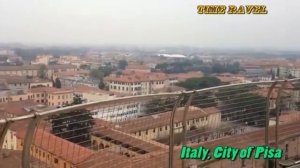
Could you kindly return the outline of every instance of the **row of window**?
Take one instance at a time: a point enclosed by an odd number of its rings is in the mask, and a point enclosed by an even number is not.
[[[126,90],[127,91],[137,91],[141,89],[140,87],[134,87],[136,88],[132,87],[132,88],[127,87],[123,87],[117,86],[119,87],[110,85],[110,89],[112,89],[116,90],[116,89],[124,91]]]
[[[43,152],[37,148],[35,150],[36,155],[38,155],[38,157],[46,158],[46,156],[45,152]],[[56,164],[59,164],[59,160],[57,158],[53,158],[53,162]],[[47,160],[50,160],[50,154],[47,154]],[[68,163],[64,162],[64,168],[67,168],[67,164]],[[31,147],[31,152],[33,149],[33,147]]]
[[[163,128],[166,130],[168,130],[168,126],[163,126],[165,127],[156,128],[153,129],[153,133],[157,132],[156,131],[156,129],[159,129],[159,131],[163,131]],[[137,133],[134,134],[137,135],[138,133],[138,136],[141,136],[141,131],[140,131]],[[148,130],[147,131],[146,129],[145,134],[148,135]]]
[[[132,83],[118,82],[112,81],[111,84],[125,85],[139,85],[142,83]]]
[[[188,125],[195,124],[195,122],[199,122],[201,120],[202,121],[206,121],[207,119],[207,117],[203,117],[205,118],[200,118],[187,121],[186,125],[187,124]],[[154,134],[156,131],[156,129],[160,129],[158,130],[161,131],[163,130],[163,127],[157,128],[152,129]],[[176,123],[177,124],[175,124],[177,128],[181,123]],[[164,126],[165,130],[168,130],[168,126],[165,126],[165,128]],[[146,129],[145,134],[148,135],[148,130],[147,131]],[[140,132],[139,130],[138,135],[141,136],[141,131]],[[134,134],[137,135],[137,133]]]
[[[0,98],[0,103],[3,102],[10,101],[8,100],[12,101],[12,98],[5,97],[7,98]]]

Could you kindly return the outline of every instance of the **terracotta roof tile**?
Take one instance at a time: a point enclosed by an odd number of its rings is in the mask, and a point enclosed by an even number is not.
[[[73,91],[69,89],[60,88],[48,87],[35,87],[37,88],[32,88],[29,90],[33,93],[45,92],[50,93],[72,93]]]

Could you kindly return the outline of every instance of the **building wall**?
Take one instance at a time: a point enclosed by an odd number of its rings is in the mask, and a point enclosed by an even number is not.
[[[193,119],[186,121],[187,126],[187,130],[190,130],[192,126],[193,127],[196,127],[197,129],[205,127],[211,128],[215,128],[221,125],[221,113],[215,113],[206,117],[202,117]],[[135,132],[133,134],[140,137],[144,139],[157,139],[166,137],[170,136],[169,135],[170,128],[169,125],[162,125],[164,126],[154,127],[147,130],[143,130]],[[174,128],[174,133],[178,133],[182,132],[182,122],[177,122],[179,123],[175,123]]]
[[[294,67],[279,67],[279,77],[281,78],[285,78],[289,76],[290,75],[294,76],[292,77],[300,78],[300,68]]]
[[[25,93],[23,94],[16,94],[12,95],[8,94],[4,94],[0,95],[0,103],[5,103],[15,101],[21,101],[33,99],[33,94],[31,93]]]
[[[73,101],[73,93],[68,92],[66,93],[51,93],[47,94],[47,101],[48,105],[53,106],[60,106],[72,103]]]
[[[107,82],[109,87],[109,91],[111,91],[115,92],[128,94],[133,95],[138,95],[138,94],[141,90],[142,86],[140,82],[130,82],[132,83],[122,82],[111,81]]]
[[[15,134],[17,133],[13,131],[9,129],[8,129],[5,137],[4,140],[3,147],[2,145],[3,149],[17,150],[17,139]]]
[[[105,140],[100,137],[98,137],[94,135],[91,136],[91,141],[94,148],[94,150],[99,151],[97,150],[107,149],[105,150],[110,151],[118,153],[122,155],[129,156],[127,157],[132,157],[137,155],[139,154],[133,151],[129,150],[128,149],[115,144]]]
[[[69,104],[73,102],[73,94],[72,92],[60,93],[54,93],[40,92],[36,92],[34,93],[33,94],[33,98],[35,102],[48,105],[51,106],[61,106],[67,104]]]
[[[48,87],[53,87],[53,83],[49,81],[50,82],[40,82],[30,83],[29,88],[41,86]]]
[[[14,95],[8,96],[10,97],[10,101],[21,101],[33,99],[32,96],[34,94],[30,93],[24,93],[26,94]]]
[[[14,83],[8,84],[9,89],[12,90],[27,90],[29,87],[29,83],[25,83],[19,82],[21,83]]]
[[[38,71],[39,70],[3,70],[5,71],[0,71],[0,75],[9,75],[24,76],[32,76],[37,77]]]
[[[37,77],[38,75],[38,70],[36,69],[30,69],[28,70],[4,70],[0,71],[0,75],[9,75],[24,76],[28,76]],[[76,68],[64,68],[62,69],[47,69],[47,74],[48,78],[52,77],[55,74],[62,72],[76,71]]]
[[[59,157],[60,156],[55,156],[55,155],[40,148],[35,146],[36,145],[31,145],[30,151],[31,155],[32,156],[37,159],[41,161],[42,161],[48,165],[50,165],[54,168],[75,168],[75,166]],[[17,149],[15,150],[23,150],[24,139],[17,138]]]
[[[165,87],[170,86],[170,81],[168,80],[162,80],[160,81],[147,81],[135,82],[127,83],[129,82],[124,82],[108,81],[107,83],[109,87],[109,91],[124,93],[132,95],[145,95],[153,93],[153,90],[158,89],[164,88]]]

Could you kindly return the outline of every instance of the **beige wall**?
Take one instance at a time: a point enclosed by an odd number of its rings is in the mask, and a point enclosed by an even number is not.
[[[38,75],[38,70],[34,70],[36,69],[32,70],[6,70],[0,71],[0,75],[9,75],[26,76],[30,76],[37,77]],[[66,69],[58,69],[52,70],[54,69],[49,69],[47,70],[47,74],[49,78],[55,73],[66,72],[72,71],[76,71],[76,68],[68,68]]]
[[[42,161],[48,165],[54,166],[52,167],[55,168],[72,168],[72,164],[68,163],[70,162],[65,161],[57,156],[53,155],[53,154],[39,148],[32,145],[31,148],[31,155],[41,161]]]
[[[72,92],[54,93],[38,92],[34,92],[36,93],[33,93],[34,100],[35,102],[45,104],[51,106],[61,106],[67,104],[69,104],[73,102],[73,94]]]
[[[139,154],[135,152],[127,149],[128,148],[121,147],[109,141],[104,140],[96,136],[92,135],[91,137],[91,141],[93,145],[94,150],[98,150],[105,149],[109,151],[112,151],[126,156],[131,157],[138,155]]]
[[[47,101],[48,105],[55,106],[61,106],[67,104],[69,104],[73,102],[73,93],[69,92],[65,93],[49,93],[47,99]]]
[[[170,84],[169,80],[163,80],[159,81],[149,81],[133,82],[129,83],[125,82],[121,82],[111,81],[107,82],[109,87],[109,90],[112,91],[121,93],[125,93],[133,95],[143,94],[144,95],[153,93],[153,90],[163,88],[169,86]],[[141,88],[138,90],[136,89]]]
[[[6,135],[4,139],[3,145],[3,149],[17,150],[17,139],[14,131],[13,131],[9,129],[8,128]]]
[[[15,101],[21,101],[33,99],[33,94],[31,93],[24,93],[26,94],[16,95],[6,95],[0,96],[0,103],[5,103]]]
[[[188,130],[193,126],[195,126],[197,128],[206,127],[211,128],[215,128],[221,125],[221,113],[214,113],[206,117],[197,118],[189,120],[186,122],[187,126],[187,130]],[[151,128],[147,130],[138,131],[133,133],[135,135],[140,137],[144,139],[156,139],[163,138],[169,136],[169,129],[170,129],[169,125],[163,125],[165,126],[155,127]],[[174,124],[174,132],[177,133],[183,132],[182,131],[182,122],[181,122]]]

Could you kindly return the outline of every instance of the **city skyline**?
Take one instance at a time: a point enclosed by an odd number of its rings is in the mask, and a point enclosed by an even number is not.
[[[187,46],[209,48],[253,48],[257,49],[272,48],[288,50],[296,50],[300,37],[298,30],[300,26],[295,20],[299,12],[296,11],[300,5],[296,0],[292,0],[288,2],[281,0],[272,3],[259,0],[249,2],[245,0],[237,1],[230,0],[226,2],[219,0],[213,2],[209,1],[154,1],[148,2],[135,0],[128,2],[116,1],[112,2],[102,1],[91,1],[87,2],[79,1],[46,1],[38,1],[30,0],[25,2],[18,0],[9,1],[7,0],[2,0],[0,8],[0,24],[1,30],[0,35],[1,43],[20,43],[32,45],[76,45],[80,46],[117,45],[121,46],[123,45],[147,47],[158,46]],[[251,4],[266,5],[269,12],[269,15],[220,15],[216,16],[202,15],[198,15],[196,10],[197,6],[202,4],[243,5]]]

